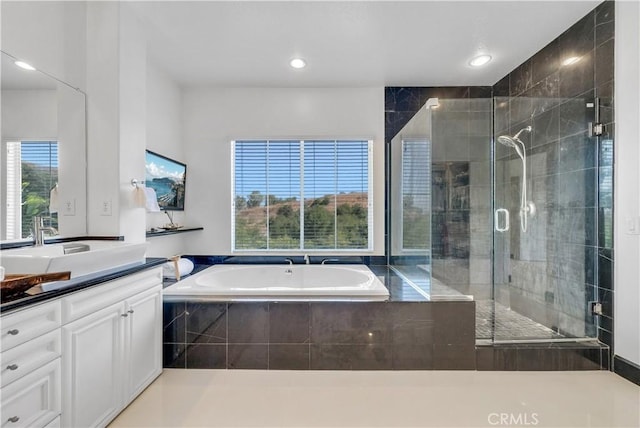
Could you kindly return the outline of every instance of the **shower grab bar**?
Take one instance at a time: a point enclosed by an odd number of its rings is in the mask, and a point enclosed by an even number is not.
[[[509,230],[510,226],[510,220],[509,213],[508,209],[500,208],[495,210],[494,217],[495,229],[499,232],[505,232]],[[500,227],[500,213],[504,213],[505,222],[504,227]]]

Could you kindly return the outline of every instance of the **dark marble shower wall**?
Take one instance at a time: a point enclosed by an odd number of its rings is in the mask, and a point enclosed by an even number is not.
[[[532,126],[531,134],[523,133],[522,140],[527,148],[528,172],[528,199],[535,203],[538,212],[531,220],[527,234],[520,232],[517,215],[519,202],[521,173],[519,160],[512,150],[501,146],[496,147],[496,204],[508,208],[512,213],[512,227],[509,235],[500,237],[496,240],[496,300],[541,323],[570,336],[596,336],[606,344],[612,345],[613,311],[613,294],[612,269],[613,263],[612,196],[614,120],[613,103],[614,71],[614,2],[608,1],[601,4],[558,37],[494,85],[495,108],[494,125],[495,135],[513,135],[525,126]],[[604,136],[589,137],[588,123],[594,121],[595,108],[588,104],[597,98],[600,102],[600,122],[605,124]],[[589,312],[590,301],[603,302],[604,315],[596,317]],[[562,63],[569,57],[580,58],[577,62],[566,66]]]

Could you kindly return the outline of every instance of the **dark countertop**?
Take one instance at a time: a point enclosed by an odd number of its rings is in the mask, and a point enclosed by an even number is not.
[[[0,304],[0,313],[3,314],[13,310],[26,307],[33,304],[57,298],[67,294],[97,285],[135,273],[164,264],[167,260],[164,258],[146,258],[146,262],[133,266],[116,268],[92,274],[81,276],[65,282],[69,283],[63,288],[33,295],[26,295],[10,301]]]

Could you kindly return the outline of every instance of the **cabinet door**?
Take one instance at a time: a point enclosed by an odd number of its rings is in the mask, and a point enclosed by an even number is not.
[[[123,335],[126,321],[124,304],[120,303],[106,308],[62,327],[63,343],[63,426],[72,427],[85,427],[104,426],[122,409],[123,385],[122,379],[125,374],[122,369],[123,351]]]
[[[126,307],[128,318],[128,330],[126,352],[126,365],[129,371],[127,392],[127,403],[132,400],[162,372],[162,310],[161,285],[157,287],[126,300]]]

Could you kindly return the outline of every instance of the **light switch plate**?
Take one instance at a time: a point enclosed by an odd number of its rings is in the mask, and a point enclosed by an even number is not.
[[[76,200],[74,199],[64,200],[62,207],[62,214],[65,216],[75,216],[76,212]]]
[[[109,198],[109,200],[106,200],[102,201],[100,208],[100,215],[103,216],[111,216],[112,214],[112,202]]]

